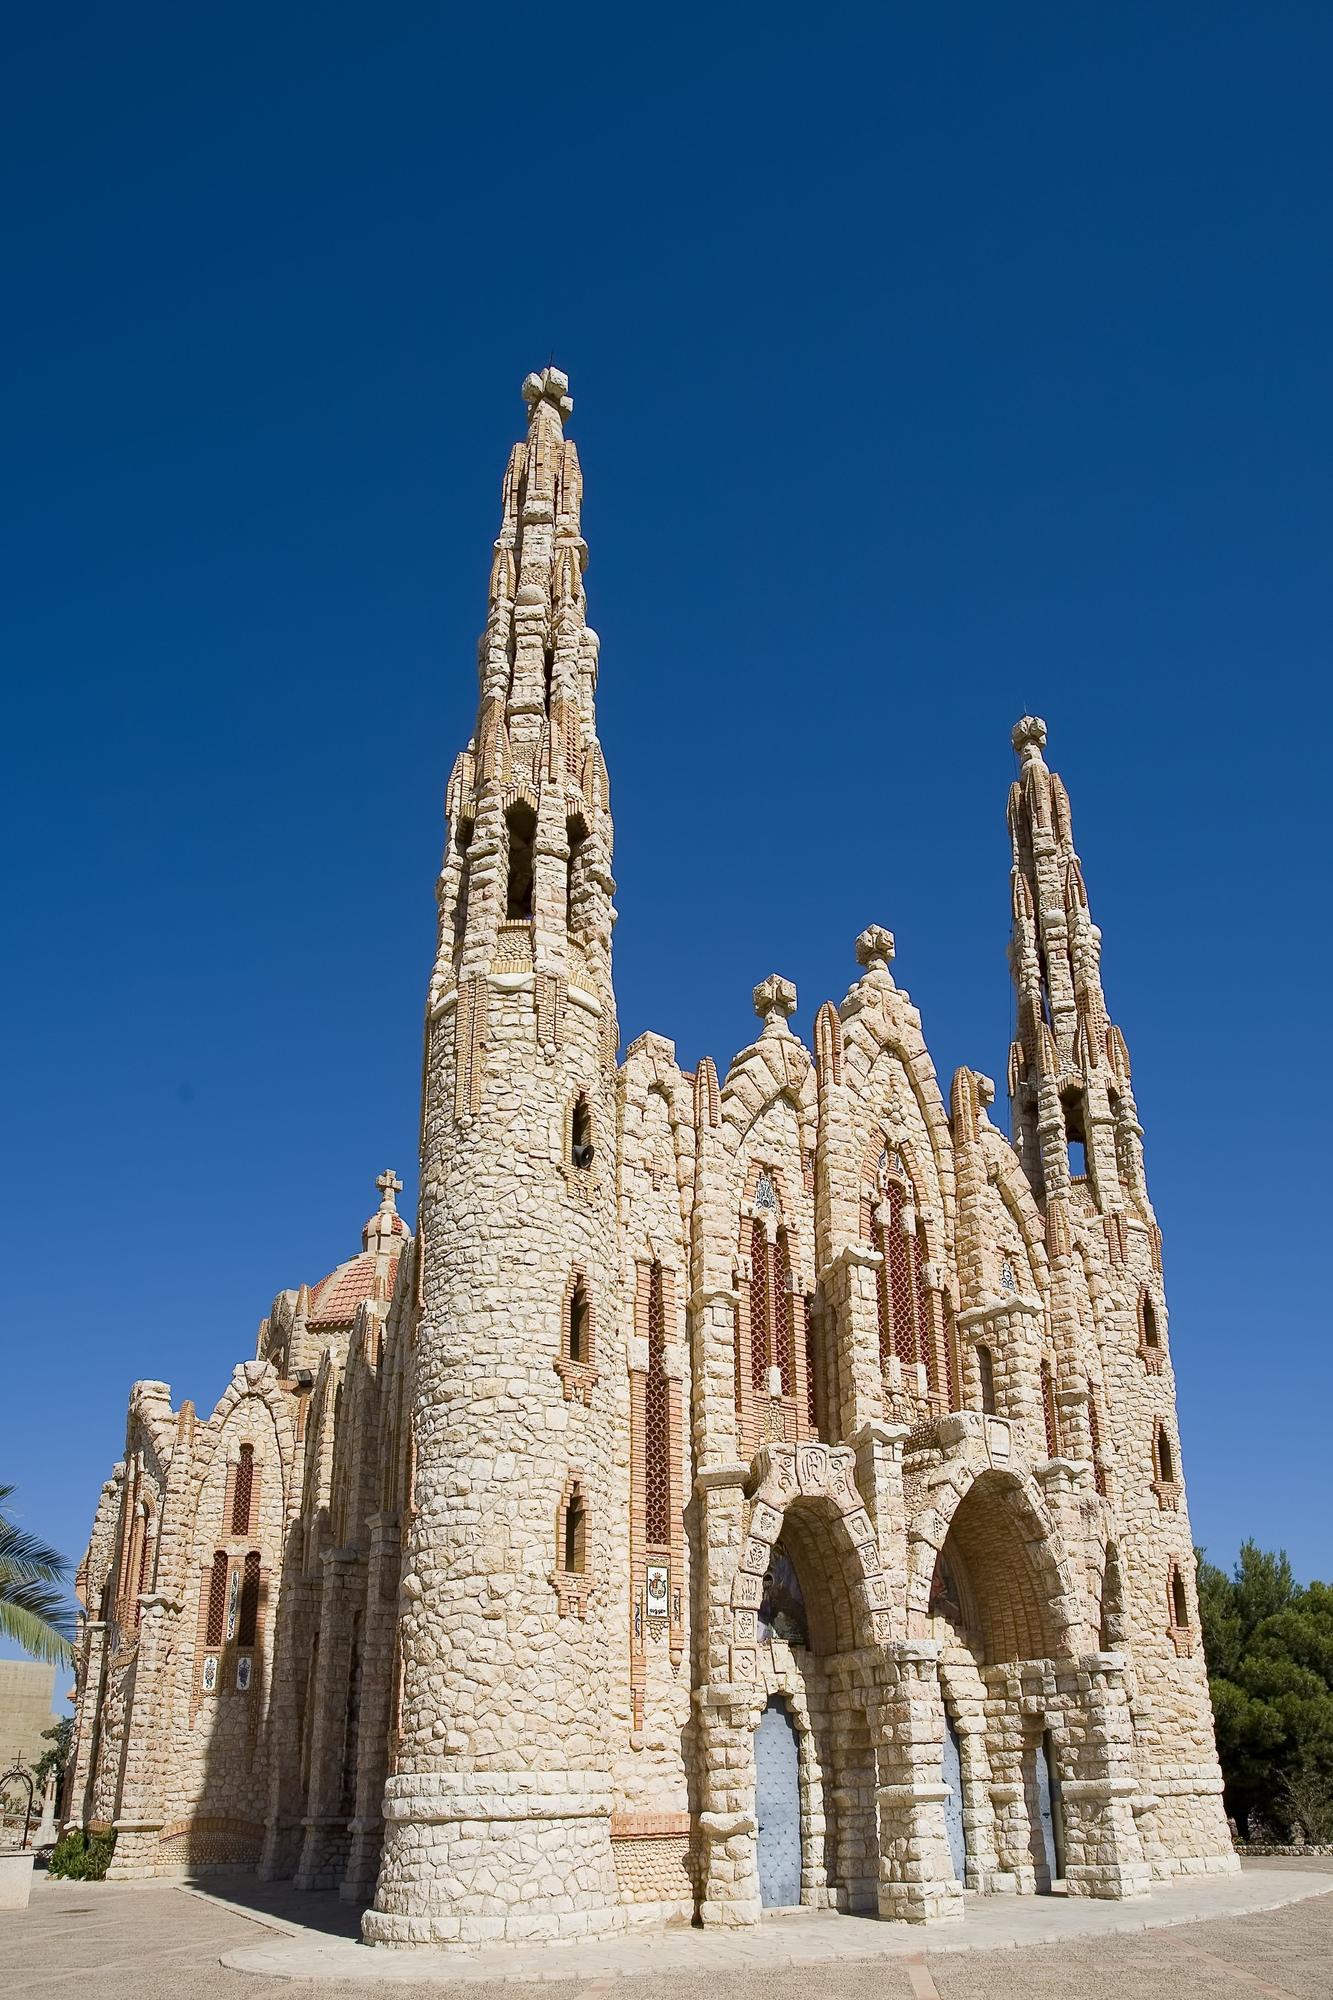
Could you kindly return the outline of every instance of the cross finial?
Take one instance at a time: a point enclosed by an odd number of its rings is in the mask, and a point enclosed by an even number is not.
[[[403,1183],[392,1170],[385,1170],[376,1178],[375,1185],[381,1194],[381,1211],[396,1212],[395,1195],[402,1191]]]
[[[569,378],[563,371],[549,364],[544,370],[531,372],[523,383],[522,394],[529,407],[530,420],[544,403],[549,404],[562,420],[572,415],[573,400],[569,393]]]
[[[858,961],[868,973],[887,973],[895,954],[895,935],[885,927],[871,924],[856,939],[856,952]]]
[[[753,989],[753,1008],[763,1022],[765,1034],[777,1034],[790,1033],[786,1018],[796,1009],[797,995],[795,984],[777,974],[772,974]]]

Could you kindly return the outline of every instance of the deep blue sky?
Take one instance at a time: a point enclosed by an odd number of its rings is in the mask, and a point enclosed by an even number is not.
[[[1333,16],[1325,5],[1059,5],[847,8],[68,7],[11,18],[7,48],[4,579],[9,883],[6,1450],[27,1522],[78,1555],[134,1376],[160,1376],[210,1409],[274,1294],[350,1254],[386,1162],[414,1187],[420,1026],[447,771],[473,720],[474,661],[505,454],[522,427],[521,376],[553,355],[572,374],[616,819],[621,1026],[670,1033],[686,1065],[749,1039],[751,984],[774,968],[799,982],[801,1027],[854,976],[853,936],[870,919],[891,925],[943,1079],[963,1060],[1003,1077],[1011,1011],[1006,969],[1008,727],[1035,707],[1071,790],[1113,1011],[1128,1035],[1165,1250],[1195,1536],[1228,1562],[1245,1534],[1288,1546],[1299,1574],[1333,1574],[1328,1497],[1326,671],[1333,607],[1330,360]]]

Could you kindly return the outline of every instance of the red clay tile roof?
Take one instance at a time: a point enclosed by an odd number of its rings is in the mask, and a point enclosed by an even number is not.
[[[360,1304],[372,1295],[376,1260],[374,1253],[363,1253],[341,1265],[312,1288],[311,1309],[308,1324],[311,1329],[350,1326]],[[387,1276],[390,1292],[393,1285],[397,1261],[396,1257],[389,1261]]]

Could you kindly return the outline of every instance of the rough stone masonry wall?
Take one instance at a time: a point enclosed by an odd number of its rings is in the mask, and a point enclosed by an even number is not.
[[[591,1091],[596,1129],[614,1132],[614,1096],[600,1064],[600,1021],[577,1004],[567,1008],[564,1045],[553,1061],[537,1052],[531,983],[491,995],[484,1105],[462,1145],[451,1132],[455,1053],[448,1014],[433,1034],[427,1082],[424,1315],[417,1346],[416,1510],[404,1581],[402,1733],[396,1768],[387,1785],[384,1859],[367,1935],[395,1943],[524,1934],[534,1922],[527,1900],[539,1892],[550,1929],[579,1930],[605,1921],[617,1895],[611,1863],[608,1716],[614,1624],[623,1607],[622,1586],[612,1562],[616,1384],[611,1356],[587,1403],[566,1400],[557,1370],[565,1273],[581,1262],[598,1322],[616,1325],[616,1271],[609,1202],[591,1207],[570,1194],[561,1173],[562,1107],[580,1084]],[[587,1507],[587,1605],[562,1611],[556,1584],[558,1514],[569,1478],[578,1477]]]

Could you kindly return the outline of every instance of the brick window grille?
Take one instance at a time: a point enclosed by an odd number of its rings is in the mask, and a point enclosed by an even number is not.
[[[780,1373],[781,1393],[785,1396],[795,1395],[795,1350],[792,1321],[791,1266],[787,1232],[785,1227],[779,1227],[774,1264],[773,1305],[775,1361]]]
[[[890,1217],[885,1230],[894,1352],[904,1369],[914,1366],[918,1358],[913,1262],[911,1246],[903,1230],[902,1217],[906,1202],[905,1190],[897,1180],[891,1180],[888,1191]]]
[[[1043,1361],[1041,1365],[1041,1394],[1047,1458],[1059,1457],[1059,1436],[1052,1371],[1049,1362]]]
[[[881,1366],[885,1368],[892,1355],[906,1371],[923,1362],[931,1389],[938,1391],[938,1367],[931,1353],[927,1327],[925,1247],[919,1226],[909,1236],[904,1229],[904,1216],[913,1203],[913,1194],[898,1156],[886,1155],[879,1170],[882,1189],[881,1213],[888,1212],[875,1226],[875,1246],[883,1258],[877,1277],[877,1308]]]
[[[654,1261],[650,1271],[648,1313],[648,1365],[645,1384],[645,1536],[650,1545],[666,1545],[670,1539],[670,1397],[665,1365],[665,1320],[663,1274],[660,1262]]]
[[[766,1229],[760,1220],[754,1219],[751,1229],[750,1330],[751,1344],[751,1381],[754,1389],[761,1394],[767,1390],[769,1303],[769,1249]]]
[[[237,1633],[237,1643],[242,1648],[252,1648],[256,1643],[258,1620],[260,1581],[260,1553],[252,1550],[248,1552],[244,1560]]]
[[[240,1457],[236,1472],[232,1500],[230,1531],[233,1536],[244,1536],[250,1532],[254,1474],[254,1454],[252,1445],[245,1443],[240,1448]]]
[[[214,1556],[208,1584],[207,1613],[205,1632],[205,1643],[209,1648],[221,1646],[224,1634],[228,1569],[228,1559],[225,1551],[217,1551]]]

